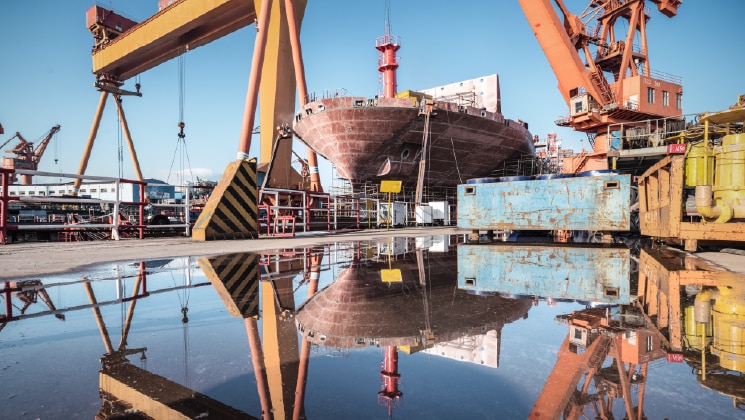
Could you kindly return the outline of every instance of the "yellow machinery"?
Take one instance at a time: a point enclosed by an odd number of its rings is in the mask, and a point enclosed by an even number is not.
[[[732,398],[734,406],[738,408],[745,407],[745,385],[742,380],[745,369],[745,275],[723,271],[702,258],[668,247],[656,247],[650,250],[642,250],[639,259],[638,301],[636,305],[642,312],[649,323],[654,325],[668,352],[668,361],[687,363],[693,368],[699,382],[702,386]],[[692,303],[685,295],[695,298]]]
[[[719,357],[719,365],[724,368],[740,372],[745,372],[745,286],[739,278],[738,281],[724,283],[715,288],[704,289],[696,297],[694,305],[694,317],[697,324],[709,327],[713,332],[710,349],[711,353]]]
[[[642,234],[667,240],[672,243],[683,244],[688,251],[696,251],[699,240],[722,241],[745,241],[745,134],[742,129],[745,124],[745,95],[740,95],[737,104],[724,111],[702,114],[698,125],[687,130],[685,136],[689,147],[686,155],[669,155],[646,171],[639,179],[640,229]],[[686,206],[686,195],[696,197]]]
[[[703,157],[686,160],[686,172],[697,174],[695,187],[695,197],[696,210],[701,216],[703,220],[719,223],[725,223],[735,219],[745,219],[745,133],[741,133],[745,116],[745,107],[737,106],[732,109],[712,114],[705,114],[701,119],[704,125],[704,139],[701,146],[703,150],[699,152]],[[710,135],[721,130],[724,134],[721,138],[721,145],[712,145]]]

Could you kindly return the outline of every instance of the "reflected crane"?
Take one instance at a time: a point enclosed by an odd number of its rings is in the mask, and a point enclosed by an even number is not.
[[[621,320],[612,319],[606,309],[590,308],[557,317],[559,321],[569,323],[569,331],[558,352],[557,361],[532,409],[529,419],[557,418],[575,419],[585,416],[592,418],[615,418],[613,412],[614,401],[619,398],[623,400],[626,418],[633,420],[645,418],[643,407],[644,395],[649,362],[665,357],[660,338],[655,332],[647,327],[644,321],[624,323],[623,318],[635,319],[631,308],[622,305],[621,310],[630,312],[622,315]],[[610,357],[610,365],[604,362]],[[636,395],[632,392],[632,388],[636,390]]]
[[[31,305],[36,303],[40,297],[51,312],[56,312],[57,309],[48,294],[41,280],[35,279],[33,280],[28,280],[4,282],[4,286],[0,292],[0,296],[5,297],[5,314],[0,315],[0,331],[3,330],[9,321],[17,320],[20,318],[13,315],[13,305],[10,299],[14,296],[24,304],[20,309],[20,314],[23,316]],[[58,313],[54,313],[55,317],[63,321],[66,319],[64,314]]]
[[[231,315],[244,319],[250,351],[250,357],[256,381],[263,419],[305,419],[304,404],[305,390],[311,345],[305,338],[298,349],[297,331],[293,318],[295,307],[293,280],[298,274],[302,274],[302,282],[307,282],[309,297],[316,293],[324,253],[316,250],[304,250],[298,253],[287,252],[261,256],[249,253],[238,253],[209,258],[199,258],[198,263],[212,284]],[[258,322],[261,313],[262,326],[260,334]]]

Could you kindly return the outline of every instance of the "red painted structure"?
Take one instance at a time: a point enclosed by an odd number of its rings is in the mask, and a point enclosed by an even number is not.
[[[387,346],[385,349],[385,357],[382,365],[381,376],[383,390],[378,392],[379,403],[387,407],[388,411],[388,417],[392,419],[392,410],[397,404],[403,394],[398,387],[399,380],[401,375],[398,372],[398,351],[396,346]]]
[[[395,53],[400,49],[400,41],[398,37],[389,33],[389,26],[386,24],[386,35],[376,38],[376,48],[379,52],[378,66],[378,70],[381,74],[384,86],[384,97],[389,98],[394,98],[396,93],[397,86],[396,77],[396,70],[398,67],[398,58]]]

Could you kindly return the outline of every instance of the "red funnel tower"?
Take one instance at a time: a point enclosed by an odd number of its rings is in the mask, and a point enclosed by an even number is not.
[[[396,53],[400,47],[400,41],[397,36],[390,34],[388,22],[386,24],[386,35],[376,38],[376,48],[379,52],[378,65],[378,70],[381,74],[382,81],[384,86],[384,97],[391,98],[395,97],[397,84],[396,81],[396,70],[398,67],[398,59]]]

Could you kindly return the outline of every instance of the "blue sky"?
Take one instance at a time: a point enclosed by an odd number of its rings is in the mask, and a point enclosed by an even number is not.
[[[532,133],[544,138],[547,133],[557,132],[567,148],[580,149],[584,134],[556,127],[552,121],[567,112],[554,75],[516,0],[474,0],[458,2],[435,0],[391,0],[391,31],[401,38],[398,90],[427,88],[495,73],[500,75],[504,116],[529,122]],[[18,130],[29,142],[39,139],[56,123],[63,127],[41,160],[40,171],[76,173],[100,96],[93,86],[90,51],[93,41],[85,25],[85,11],[95,3],[91,0],[3,0],[0,6],[0,121],[5,129],[0,145]],[[216,181],[229,161],[235,159],[249,73],[255,29],[247,27],[210,44],[191,51],[186,55],[184,114],[188,162],[184,161],[177,140],[179,114],[178,65],[175,59],[140,75],[143,97],[126,97],[123,104],[144,176],[176,181],[178,168],[191,169],[191,174]],[[652,12],[648,33],[651,68],[684,78],[684,114],[721,110],[734,103],[738,94],[745,94],[745,81],[739,70],[745,67],[742,51],[741,17],[745,14],[745,2],[736,0],[709,2],[685,0],[674,18],[668,19],[647,2]],[[384,33],[385,1],[309,0],[301,34],[308,91],[343,88],[353,95],[372,96],[382,87],[378,80],[375,38]],[[114,104],[109,100],[86,173],[117,177],[120,168],[117,150],[119,131]],[[157,11],[157,0],[103,0],[99,4],[140,22]],[[125,145],[122,169],[124,177],[134,178],[134,171]],[[331,184],[331,164],[320,162],[323,185]],[[586,0],[564,0],[572,12],[579,13],[586,4]],[[251,149],[251,156],[259,156],[257,136]],[[303,157],[306,149],[298,144],[295,150]],[[130,79],[124,88],[133,89],[134,79]]]

